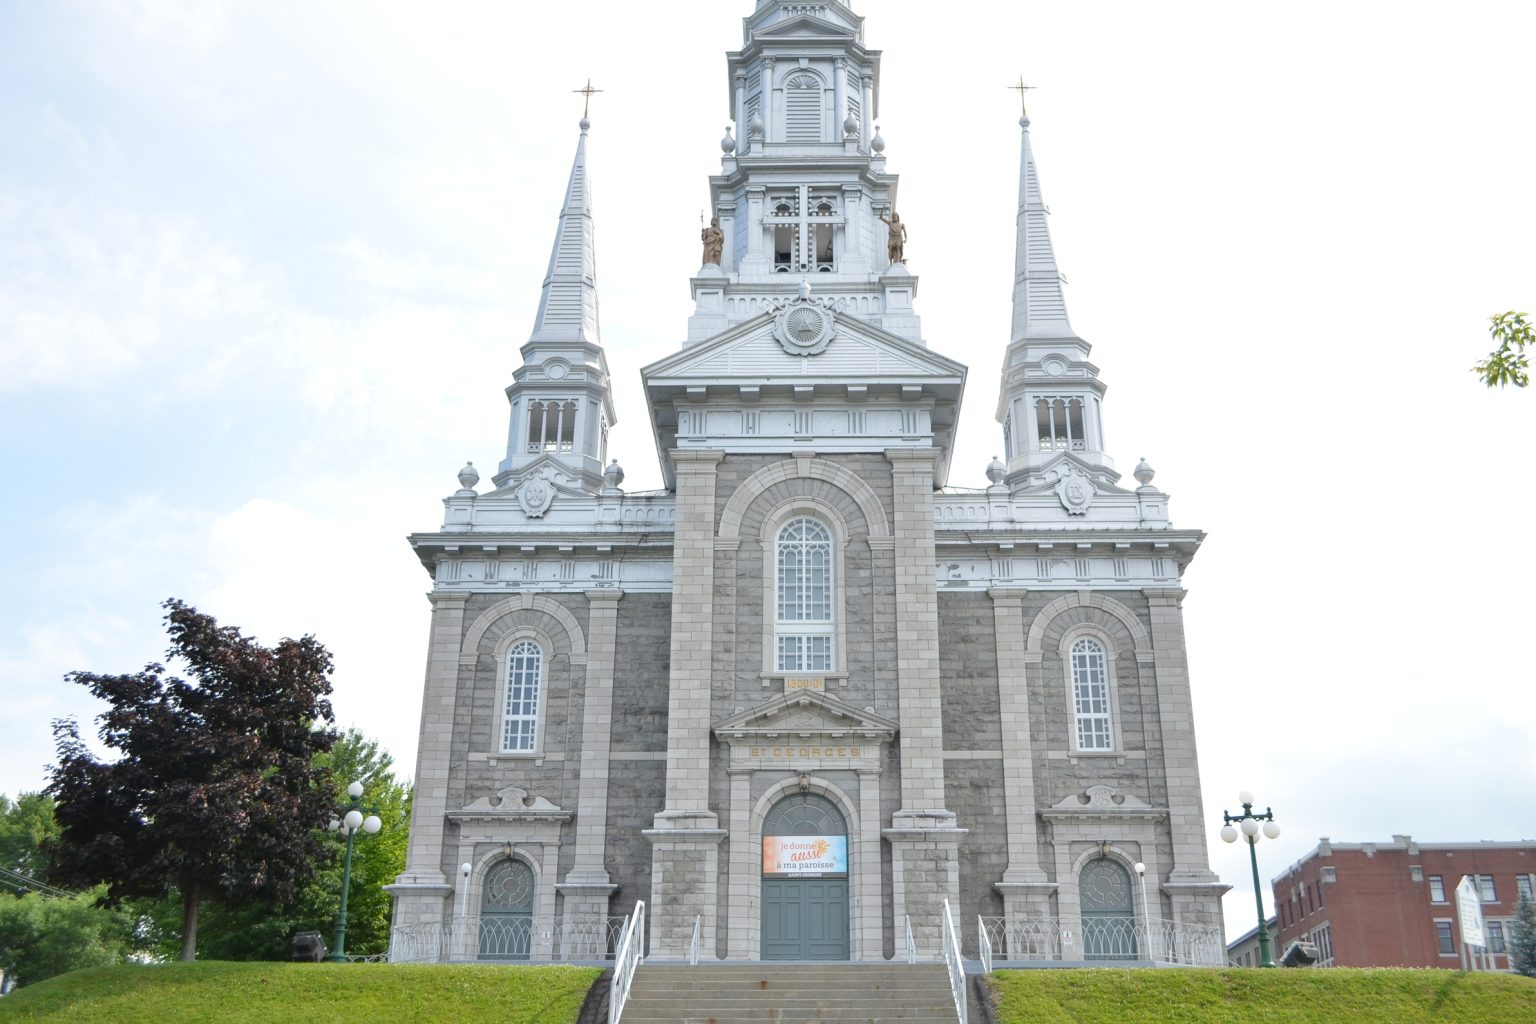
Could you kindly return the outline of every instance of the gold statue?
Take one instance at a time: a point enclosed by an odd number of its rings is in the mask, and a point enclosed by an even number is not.
[[[710,224],[701,230],[701,240],[703,244],[703,263],[719,266],[721,262],[723,250],[724,236],[719,224],[719,218],[716,216],[711,219]]]
[[[888,225],[888,255],[890,264],[904,263],[904,246],[907,240],[907,229],[896,211],[892,210],[889,217],[881,213],[878,218]]]

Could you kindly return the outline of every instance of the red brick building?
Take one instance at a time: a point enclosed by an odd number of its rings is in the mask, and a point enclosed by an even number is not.
[[[1455,843],[1420,843],[1405,835],[1395,835],[1389,843],[1333,843],[1327,838],[1272,883],[1279,935],[1276,959],[1295,941],[1304,940],[1317,945],[1320,966],[1461,967],[1463,959],[1454,892],[1464,875],[1473,876],[1479,890],[1489,946],[1499,970],[1510,967],[1506,951],[1511,920],[1520,896],[1531,896],[1536,885],[1536,841]]]

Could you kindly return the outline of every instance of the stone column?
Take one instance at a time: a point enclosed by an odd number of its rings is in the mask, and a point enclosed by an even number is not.
[[[745,229],[747,233],[746,252],[740,267],[741,272],[746,274],[767,275],[770,271],[767,258],[763,251],[763,214],[765,199],[765,187],[759,186],[747,186],[747,211]]]
[[[886,454],[893,471],[893,519],[899,709],[901,726],[899,743],[902,806],[884,833],[893,850],[893,905],[898,936],[904,936],[905,918],[910,917],[920,952],[929,956],[940,950],[942,902],[948,898],[952,914],[958,914],[958,845],[965,830],[956,827],[955,815],[945,807],[937,601],[935,586],[935,557],[933,491],[935,449],[889,449]]]
[[[770,57],[763,60],[761,71],[760,115],[763,126],[761,141],[766,143],[769,139],[773,130],[773,73],[775,62],[774,58]]]
[[[709,789],[714,580],[715,474],[724,453],[710,450],[673,450],[671,454],[676,472],[676,520],[674,548],[666,790],[665,805],[645,834],[653,844],[652,889],[649,907],[652,955],[663,958],[686,956],[696,915],[703,914],[704,943],[713,950],[718,889],[718,844],[725,834],[708,805]]]
[[[461,648],[464,635],[467,594],[434,592],[428,598],[434,603],[424,693],[406,870],[388,888],[394,899],[393,927],[423,929],[444,923],[448,900],[454,888],[442,872],[452,738],[461,669]],[[463,656],[463,670],[472,673],[476,656],[473,651]]]
[[[839,269],[844,272],[866,273],[871,263],[864,249],[865,243],[861,225],[866,213],[861,208],[862,186],[856,183],[843,185],[844,235],[843,251],[839,254]]]
[[[1039,854],[1028,682],[1039,670],[1039,652],[1028,652],[1023,607],[1025,591],[993,588],[989,592],[993,602],[1001,729],[1003,745],[1003,786],[1007,833],[1008,864],[1001,880],[995,886],[1003,897],[1005,918],[1044,918],[1049,915],[1049,897],[1055,887],[1039,864]]]
[[[857,960],[876,961],[884,959],[883,940],[883,909],[880,855],[880,789],[881,773],[879,769],[858,769],[859,835],[849,841],[858,843],[859,857],[859,893],[858,918],[855,924],[857,943],[850,952]]]
[[[865,152],[873,153],[870,144],[874,133],[872,127],[873,112],[872,99],[872,76],[862,76],[862,101],[861,106],[862,130],[861,143]]]
[[[611,881],[605,865],[610,745],[615,672],[617,612],[622,590],[588,590],[587,662],[583,712],[574,863],[558,888],[564,896],[562,933],[567,942],[580,942],[604,934],[610,897],[617,888]],[[593,950],[588,956],[599,956],[603,950]]]
[[[1220,896],[1228,889],[1209,868],[1199,776],[1181,606],[1183,589],[1145,589],[1149,609],[1169,811],[1169,826],[1172,849],[1171,869],[1162,889],[1169,896],[1175,920],[1186,923],[1221,924]]]
[[[843,124],[847,116],[846,94],[847,64],[846,58],[839,57],[834,59],[834,123],[832,139],[837,142],[842,142],[844,138]]]
[[[737,156],[744,155],[750,152],[750,130],[747,123],[746,106],[746,83],[744,75],[736,74],[733,79],[735,94],[735,133],[737,140]]]
[[[750,835],[751,795],[752,768],[730,768],[730,835],[729,844],[730,872],[728,905],[730,909],[727,955],[731,960],[753,960],[759,958],[760,891],[754,891],[753,881],[757,878],[753,862],[753,846]]]

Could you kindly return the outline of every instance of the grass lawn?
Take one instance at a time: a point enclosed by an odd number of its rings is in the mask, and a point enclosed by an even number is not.
[[[187,964],[98,968],[75,972],[19,989],[0,1000],[0,1022],[42,1022],[64,1024],[300,1024],[508,1024],[572,1024],[598,969],[557,966],[320,964],[198,962]]]
[[[1536,980],[1511,975],[1434,970],[1297,969],[1017,970],[994,974],[998,998],[998,1024],[1248,1024],[1361,1024],[1383,1022],[1394,1024],[1536,1024]]]

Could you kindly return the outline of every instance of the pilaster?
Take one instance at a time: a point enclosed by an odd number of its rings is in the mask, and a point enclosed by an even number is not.
[[[935,553],[933,501],[933,478],[936,449],[890,449],[885,453],[893,468],[893,506],[894,566],[900,721],[902,815],[955,817],[945,809],[937,601],[934,579]]]
[[[392,922],[395,935],[439,926],[445,919],[447,903],[454,890],[442,870],[452,736],[461,666],[461,651],[468,594],[431,593],[433,611],[424,692],[406,870],[387,888],[394,900]],[[402,955],[419,956],[415,949],[397,951]],[[465,667],[472,672],[474,661],[470,654]]]
[[[704,916],[705,946],[713,951],[718,899],[718,844],[726,833],[717,827],[717,815],[709,808],[710,708],[713,644],[715,494],[716,472],[724,453],[710,450],[674,450],[671,454],[676,470],[676,519],[674,549],[665,806],[644,835],[652,842],[652,889],[649,907],[652,956],[668,958],[686,955],[696,915]]]
[[[945,807],[937,601],[934,579],[935,553],[932,497],[936,449],[887,449],[886,456],[893,468],[894,577],[896,612],[902,806],[883,833],[892,848],[892,899],[898,938],[897,957],[904,954],[905,921],[909,917],[921,955],[933,955],[939,950],[943,900],[957,912],[959,897],[959,843],[966,830],[956,827],[955,815]]]
[[[1039,670],[1039,652],[1028,652],[1023,607],[1023,591],[992,589],[988,592],[993,601],[1001,731],[1003,738],[1002,784],[1007,828],[1008,863],[1001,880],[994,885],[1003,897],[1005,917],[1042,916],[1048,913],[1049,896],[1056,889],[1039,863],[1039,837],[1031,739],[1029,681]]]
[[[618,604],[624,594],[618,590],[595,590],[586,592],[589,604],[585,693],[583,707],[582,744],[576,820],[575,862],[557,888],[563,896],[563,932],[566,936],[603,935],[610,896],[619,887],[612,883],[605,865],[609,771]]]
[[[1182,883],[1199,885],[1217,882],[1215,874],[1210,871],[1196,749],[1193,714],[1182,620],[1181,602],[1185,592],[1179,589],[1147,589],[1158,698],[1158,708],[1162,729],[1172,851],[1172,871],[1163,891],[1170,892]]]

